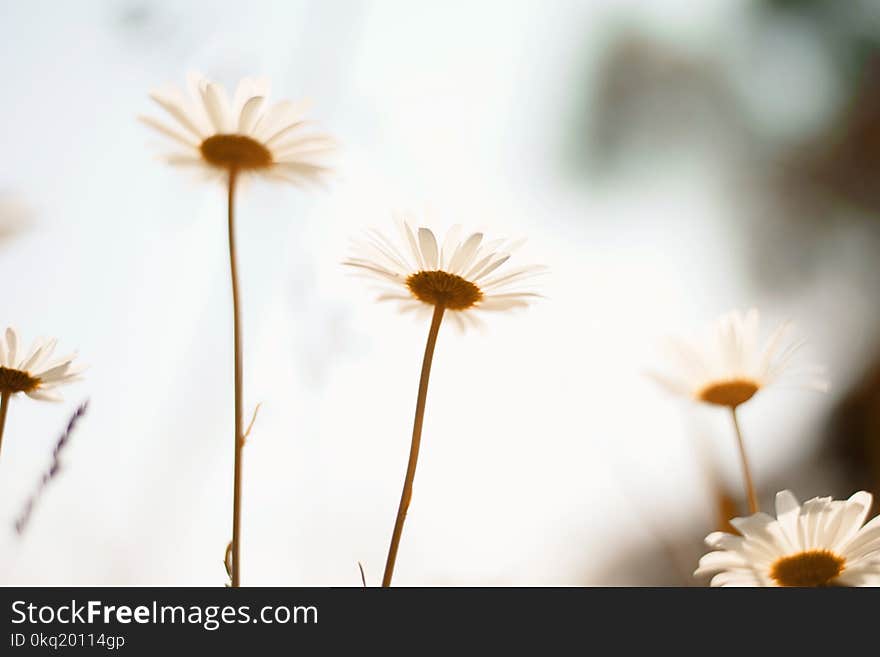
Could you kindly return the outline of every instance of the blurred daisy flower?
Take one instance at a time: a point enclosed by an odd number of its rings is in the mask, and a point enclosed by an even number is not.
[[[29,350],[22,349],[22,344],[16,331],[12,328],[8,328],[0,338],[0,394],[7,395],[23,393],[37,400],[58,401],[62,399],[54,390],[58,387],[78,379],[82,370],[74,365],[75,354],[60,358],[53,358],[53,353],[57,343],[55,339],[36,340]]]
[[[139,117],[143,122],[172,140],[179,149],[166,157],[170,163],[199,170],[211,177],[222,176],[231,171],[256,175],[301,186],[319,181],[330,171],[321,161],[334,147],[334,141],[326,135],[310,133],[307,129],[310,123],[304,118],[305,103],[280,102],[273,104],[267,103],[268,83],[265,79],[244,78],[239,84],[231,100],[222,86],[193,73],[189,77],[189,100],[175,87],[153,91],[150,96],[175,120],[172,126],[151,117]]]
[[[759,313],[755,308],[743,314],[738,311],[730,312],[717,320],[710,340],[703,344],[690,344],[677,340],[671,340],[671,351],[678,361],[677,373],[671,375],[649,374],[671,393],[706,403],[733,408],[749,400],[760,390],[772,384],[787,382],[800,387],[823,391],[829,387],[820,367],[796,365],[795,356],[805,342],[788,340],[792,325],[786,322],[774,330],[764,343],[759,341]]]
[[[414,228],[403,218],[399,223],[400,240],[398,245],[381,232],[372,230],[356,246],[356,255],[344,261],[345,265],[358,269],[380,283],[382,292],[378,299],[398,302],[402,311],[414,311],[428,317],[434,308],[442,307],[459,328],[479,323],[473,312],[496,312],[525,307],[541,296],[530,289],[531,279],[547,270],[541,265],[527,265],[514,268],[503,268],[513,253],[523,242],[509,242],[502,239],[485,242],[483,233],[477,232],[461,239],[461,227],[453,227],[440,242],[428,227]]]
[[[30,222],[32,217],[32,211],[18,198],[10,194],[0,194],[0,243],[19,234]]]
[[[57,341],[53,339],[49,340],[37,340],[29,350],[25,351],[14,328],[7,328],[4,334],[0,336],[0,448],[2,441],[10,400],[13,395],[23,393],[34,399],[49,401],[60,401],[61,397],[54,390],[60,386],[78,379],[81,369],[73,365],[74,355],[61,358],[52,358]]]
[[[846,501],[833,500],[829,497],[811,499],[801,505],[793,494],[786,490],[776,495],[776,518],[764,513],[733,519],[731,523],[741,535],[715,532],[706,537],[706,543],[716,550],[703,556],[694,575],[700,576],[714,574],[710,586],[778,587],[880,586],[880,516],[863,526],[872,504],[872,496],[864,491],[856,493]]]
[[[804,342],[792,342],[788,340],[791,324],[785,323],[774,330],[764,343],[759,341],[759,315],[757,310],[751,309],[744,314],[734,311],[722,316],[716,323],[710,339],[704,344],[690,344],[676,340],[671,341],[671,351],[678,359],[678,372],[673,375],[649,374],[671,393],[705,403],[729,409],[740,455],[744,481],[750,512],[755,513],[759,510],[759,500],[737,413],[737,408],[767,386],[785,382],[801,387],[823,391],[827,389],[827,383],[820,368],[796,364],[794,359]]]

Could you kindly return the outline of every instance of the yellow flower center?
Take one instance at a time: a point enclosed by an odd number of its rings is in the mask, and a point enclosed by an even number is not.
[[[751,399],[761,386],[756,382],[745,379],[735,379],[733,380],[710,383],[697,392],[695,396],[698,400],[712,404],[734,408]]]
[[[37,388],[40,383],[40,379],[35,377],[30,376],[27,372],[0,366],[0,392],[5,393],[9,393],[28,392]]]
[[[439,270],[434,271],[421,271],[409,276],[406,281],[408,288],[415,298],[425,303],[437,306],[442,306],[451,310],[463,310],[471,307],[483,299],[483,293],[477,285],[457,275]]]
[[[780,587],[821,587],[831,585],[833,579],[840,575],[845,565],[845,559],[827,550],[810,550],[781,558],[775,561],[771,567],[770,576]]]
[[[262,144],[247,136],[232,134],[219,134],[207,138],[200,144],[200,151],[203,159],[213,166],[246,170],[260,169],[269,167],[273,162],[271,152]]]

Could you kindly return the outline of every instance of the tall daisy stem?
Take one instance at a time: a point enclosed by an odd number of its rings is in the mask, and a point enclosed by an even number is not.
[[[3,392],[0,396],[0,448],[2,448],[2,441],[8,409],[11,396],[11,392]]]
[[[752,477],[748,458],[746,453],[744,441],[740,427],[737,414],[736,407],[731,407],[731,415],[738,444],[743,472],[745,486],[748,500],[750,514],[758,513],[759,509],[758,501]]]
[[[436,305],[434,311],[426,344],[419,385],[417,401],[409,459],[403,488],[391,541],[387,557],[382,586],[389,587],[391,583],[398,550],[404,523],[412,495],[412,490],[419,452],[429,379],[434,351],[445,308],[441,305]]]
[[[241,507],[242,453],[243,444],[242,359],[240,317],[240,306],[234,224],[234,209],[235,193],[238,174],[236,168],[230,168],[228,183],[228,241],[233,304],[234,368],[234,416],[235,420],[234,443],[233,515],[232,528],[232,587],[240,587],[240,541]]]

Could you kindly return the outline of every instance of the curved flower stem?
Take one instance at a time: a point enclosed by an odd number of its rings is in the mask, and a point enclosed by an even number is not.
[[[232,587],[240,587],[240,546],[241,500],[242,451],[244,442],[242,428],[243,419],[242,406],[242,359],[240,317],[240,307],[234,225],[234,207],[235,193],[238,171],[234,168],[230,168],[228,182],[228,239],[233,308],[234,366],[234,415],[235,421],[234,444],[234,476],[232,538]]]
[[[0,396],[0,448],[2,448],[2,441],[8,409],[11,396],[11,392],[3,392]]]
[[[758,513],[759,509],[758,500],[752,478],[748,459],[746,453],[744,442],[739,423],[736,411],[736,407],[731,407],[731,414],[740,454],[746,491],[748,500],[750,514]]]
[[[409,459],[402,493],[386,562],[382,585],[384,587],[390,586],[406,514],[411,500],[413,483],[418,458],[428,385],[434,350],[436,343],[445,308],[441,305],[435,306],[425,349],[419,386]]]

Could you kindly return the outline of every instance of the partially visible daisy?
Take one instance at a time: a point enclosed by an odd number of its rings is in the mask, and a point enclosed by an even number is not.
[[[16,331],[10,327],[0,337],[0,448],[2,441],[10,400],[13,395],[23,393],[34,399],[49,401],[60,401],[61,397],[54,390],[60,386],[78,379],[81,369],[74,365],[75,354],[57,359],[52,357],[57,341],[53,339],[49,340],[36,340],[29,350],[25,351]]]
[[[25,350],[16,331],[10,326],[0,338],[0,394],[7,395],[22,393],[34,399],[50,401],[61,401],[61,396],[54,390],[60,386],[78,379],[82,370],[74,364],[75,354],[53,359],[53,353],[57,343],[55,339],[36,340],[29,350]]]
[[[262,176],[299,185],[320,181],[330,170],[321,160],[334,149],[334,142],[330,137],[308,131],[309,122],[304,117],[305,104],[284,101],[273,104],[267,103],[268,83],[265,79],[243,78],[231,100],[222,86],[193,73],[189,77],[189,99],[174,87],[154,91],[151,96],[175,121],[170,125],[149,117],[140,117],[142,121],[171,139],[179,149],[166,158],[173,164],[197,168],[212,177],[226,175],[231,171]]]
[[[410,503],[420,444],[430,372],[440,327],[445,316],[449,316],[461,328],[477,322],[474,316],[475,311],[505,311],[529,305],[538,295],[527,287],[533,276],[543,271],[543,267],[533,265],[505,270],[501,269],[518,245],[500,240],[484,242],[484,234],[477,232],[461,240],[459,228],[450,229],[441,244],[429,228],[421,227],[415,230],[405,221],[400,221],[401,245],[397,245],[378,231],[372,231],[358,247],[357,255],[344,261],[345,265],[355,268],[381,283],[385,290],[380,299],[399,302],[403,310],[413,310],[432,316],[421,369],[408,465],[383,575],[383,586],[390,586],[407,511]]]
[[[759,314],[755,308],[743,314],[737,311],[726,314],[717,321],[711,339],[704,345],[692,345],[679,341],[672,341],[672,352],[678,357],[679,372],[672,376],[654,374],[650,375],[671,393],[705,403],[728,408],[731,414],[739,451],[750,512],[754,513],[759,510],[757,491],[752,479],[751,470],[737,413],[739,406],[748,401],[761,390],[770,385],[785,382],[801,387],[823,391],[827,389],[827,383],[820,368],[795,364],[794,359],[803,342],[791,342],[787,340],[791,324],[783,324],[774,330],[763,344],[759,342]]]
[[[678,371],[671,375],[650,374],[661,385],[674,394],[711,404],[734,408],[749,400],[760,390],[772,384],[786,382],[802,387],[822,391],[827,390],[827,382],[820,367],[796,365],[794,358],[804,341],[792,342],[788,340],[792,324],[786,323],[776,328],[762,344],[759,339],[759,313],[755,308],[743,314],[735,310],[718,319],[710,339],[704,344],[691,344],[676,340],[672,341],[672,353],[677,357]]]
[[[482,233],[477,232],[462,238],[460,226],[452,228],[440,243],[432,230],[426,227],[413,228],[406,220],[400,219],[399,224],[400,239],[398,244],[376,230],[370,231],[361,242],[357,243],[355,255],[344,261],[345,265],[358,269],[380,283],[382,291],[379,299],[398,302],[402,311],[413,311],[429,316],[435,307],[442,307],[459,328],[479,323],[474,311],[496,312],[525,307],[540,296],[531,289],[532,279],[547,269],[539,265],[527,265],[514,268],[503,268],[513,253],[522,243],[501,239],[486,241]]]
[[[764,513],[758,513],[745,518],[735,518],[731,522],[741,535],[714,532],[706,538],[706,543],[716,550],[702,557],[695,576],[714,574],[710,586],[770,587],[880,586],[880,517],[876,517],[862,527],[872,505],[872,496],[862,490],[845,501],[833,500],[829,497],[814,498],[801,505],[793,494],[786,490],[776,495],[776,518]]]

